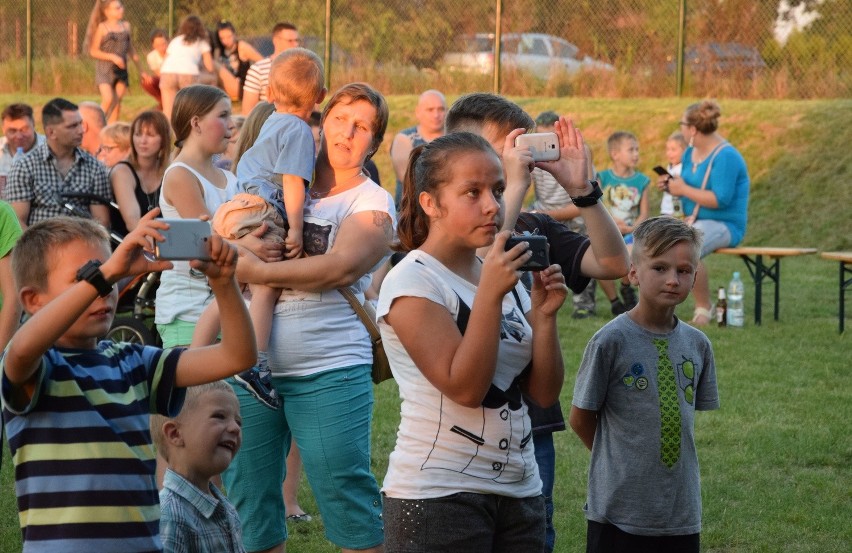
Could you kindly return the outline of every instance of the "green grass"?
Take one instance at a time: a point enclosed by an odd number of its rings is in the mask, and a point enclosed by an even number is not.
[[[746,327],[742,329],[707,327],[706,332],[714,343],[722,409],[698,414],[696,431],[703,483],[704,527],[703,550],[709,552],[847,552],[852,546],[852,467],[852,438],[849,421],[852,393],[845,383],[851,376],[852,317],[845,335],[837,334],[838,263],[807,256],[782,260],[781,321],[771,319],[771,287],[764,287],[763,326],[753,325],[753,286],[747,278]],[[848,149],[852,139],[852,100],[803,102],[723,101],[722,131],[744,153],[754,182],[747,245],[812,246],[823,250],[852,249],[852,187]],[[662,160],[662,143],[689,100],[518,99],[532,113],[554,108],[574,114],[593,146],[599,166],[603,166],[603,143],[608,133],[623,127],[639,135],[646,169]],[[582,514],[589,454],[570,431],[557,433],[556,522],[558,551],[572,552],[584,550],[585,523]],[[389,381],[376,388],[373,441],[373,469],[380,483],[395,439],[399,403],[395,383]],[[603,316],[575,322],[566,308],[560,315],[560,330],[567,375],[561,398],[564,411],[570,407],[575,372],[588,339],[609,317]],[[20,551],[11,466],[6,449],[0,483],[0,553]],[[288,550],[300,552],[336,551],[323,537],[321,520],[292,526]],[[740,259],[715,254],[707,259],[712,287],[724,286],[734,269],[748,275]],[[409,124],[416,96],[390,97],[392,114],[386,144],[395,131]],[[318,510],[304,481],[300,495],[302,507],[314,515]],[[132,96],[127,103],[127,116],[151,104],[146,98]],[[377,162],[388,187],[392,180],[386,153],[379,153]],[[678,310],[683,319],[690,319],[692,299]],[[42,104],[48,97],[30,97],[32,104]],[[12,96],[0,96],[0,105],[12,101]],[[605,300],[599,295],[599,311],[604,312]]]

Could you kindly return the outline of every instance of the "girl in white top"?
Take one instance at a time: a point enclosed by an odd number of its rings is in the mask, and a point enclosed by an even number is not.
[[[164,115],[171,120],[173,105],[178,91],[192,84],[199,82],[201,63],[208,72],[214,72],[214,67],[208,33],[200,18],[194,15],[189,15],[182,21],[178,31],[178,35],[170,42],[166,52],[166,56],[160,68],[160,88]]]
[[[398,227],[400,246],[410,252],[387,276],[382,285],[377,310],[382,337],[402,399],[400,425],[382,490],[386,550],[404,551],[404,544],[417,543],[426,551],[544,551],[545,513],[527,409],[521,396],[521,390],[543,407],[556,402],[563,382],[563,365],[556,327],[556,315],[568,292],[558,264],[535,274],[531,298],[519,282],[520,268],[530,257],[526,242],[504,251],[509,231],[499,232],[504,216],[503,192],[505,184],[502,163],[489,143],[475,134],[451,133],[414,150],[409,161]],[[484,259],[477,256],[477,248],[492,246]]]
[[[222,89],[206,85],[193,85],[178,92],[175,101],[172,123],[179,152],[164,174],[159,203],[164,218],[196,219],[203,216],[211,217],[219,205],[234,196],[238,190],[235,174],[215,167],[213,156],[225,150],[234,127],[231,118],[231,101]],[[192,330],[205,306],[211,301],[212,295],[205,279],[190,271],[188,262],[175,261],[173,270],[163,272],[157,294],[156,322],[165,346],[189,345]]]

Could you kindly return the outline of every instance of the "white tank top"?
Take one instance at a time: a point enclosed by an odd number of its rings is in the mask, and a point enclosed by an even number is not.
[[[156,307],[155,324],[168,324],[176,319],[187,322],[196,323],[203,310],[212,299],[212,293],[203,275],[194,276],[196,272],[190,273],[189,261],[175,261],[173,269],[165,271],[161,274],[160,284],[156,296]],[[205,205],[212,216],[221,204],[230,199],[240,190],[235,175],[228,171],[222,171],[228,180],[224,189],[216,186],[187,164],[180,162],[174,162],[167,168],[163,178],[173,168],[179,166],[188,170],[197,178],[201,186]],[[166,200],[163,186],[160,193],[159,204],[163,218],[172,219],[182,219],[175,207]]]

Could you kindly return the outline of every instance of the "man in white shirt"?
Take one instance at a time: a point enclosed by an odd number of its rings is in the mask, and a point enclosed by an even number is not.
[[[244,82],[242,104],[242,115],[247,116],[259,101],[267,101],[268,77],[272,61],[279,55],[289,49],[299,47],[301,42],[298,30],[293,23],[283,22],[275,25],[272,31],[272,40],[274,51],[272,55],[255,63],[249,68]]]

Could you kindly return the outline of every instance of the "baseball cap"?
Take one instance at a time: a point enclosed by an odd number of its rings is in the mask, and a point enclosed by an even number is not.
[[[538,116],[535,120],[536,125],[545,126],[552,126],[559,119],[559,115],[553,111],[545,111],[538,115]]]

